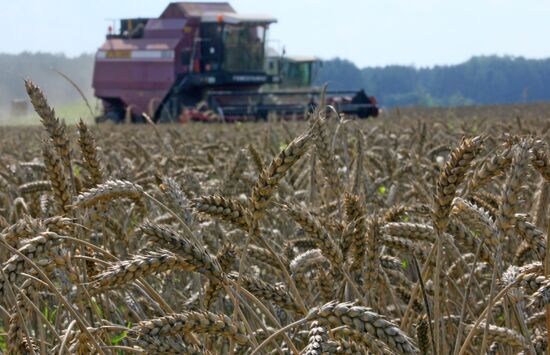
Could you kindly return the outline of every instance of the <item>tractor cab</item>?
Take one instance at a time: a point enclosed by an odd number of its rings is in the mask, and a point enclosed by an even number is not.
[[[288,88],[298,89],[311,88],[317,73],[322,66],[322,62],[319,58],[312,56],[281,56],[278,52],[271,48],[268,48],[268,54],[266,64],[266,70],[268,74],[280,77],[280,83],[270,86],[269,89],[290,89]]]
[[[286,57],[281,59],[281,69],[280,73],[284,87],[295,88],[306,88],[311,87],[313,80],[318,69],[322,63],[318,58],[310,56],[304,56],[300,57],[297,56],[293,57]]]

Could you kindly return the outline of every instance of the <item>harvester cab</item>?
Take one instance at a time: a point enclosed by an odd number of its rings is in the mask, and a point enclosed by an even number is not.
[[[222,119],[226,121],[266,118],[269,113],[292,114],[303,113],[309,101],[304,98],[304,89],[310,88],[313,62],[287,60],[280,65],[288,80],[285,86],[281,86],[281,72],[269,72],[266,68],[266,34],[270,25],[276,22],[275,18],[263,15],[238,15],[228,3],[211,3],[179,2],[170,4],[158,18],[138,18],[121,20],[117,31],[110,29],[105,42],[96,54],[93,81],[95,94],[103,103],[104,113],[97,122],[105,120],[141,122],[143,114],[149,114],[155,121],[164,122]],[[357,111],[357,105],[373,106],[372,102],[352,103],[351,99],[343,102],[339,109],[353,113]],[[280,89],[267,91],[261,89],[276,84]],[[319,90],[312,90],[308,97],[319,94]]]

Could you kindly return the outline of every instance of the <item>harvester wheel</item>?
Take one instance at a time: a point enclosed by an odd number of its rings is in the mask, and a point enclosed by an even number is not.
[[[265,121],[267,122],[269,114],[270,113],[266,110],[258,110],[256,118],[257,118],[257,121]]]
[[[110,111],[106,112],[101,116],[96,117],[95,120],[97,124],[104,123],[109,121],[114,123],[119,124],[124,122],[124,115],[121,113],[114,111]]]

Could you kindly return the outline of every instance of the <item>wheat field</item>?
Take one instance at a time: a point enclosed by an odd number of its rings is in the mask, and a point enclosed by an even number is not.
[[[224,124],[87,126],[83,121],[72,127],[59,120],[39,87],[27,80],[26,89],[41,120],[42,127],[0,127],[0,353],[13,354],[547,354],[547,310],[550,305],[550,281],[546,264],[550,190],[549,111],[546,105],[450,110],[394,110],[379,118],[364,120],[341,116],[329,108],[314,112],[306,121]]]

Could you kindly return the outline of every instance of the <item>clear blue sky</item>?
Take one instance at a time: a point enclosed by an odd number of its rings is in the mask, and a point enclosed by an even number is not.
[[[360,66],[395,64],[412,64],[419,66],[460,63],[474,55],[503,54],[533,58],[550,57],[550,1],[541,0],[329,0],[233,0],[229,1],[238,12],[254,14],[267,14],[277,17],[279,22],[271,27],[270,36],[275,47],[286,46],[288,55],[315,55],[325,59],[337,56],[351,60]],[[64,52],[72,56],[85,52],[93,52],[100,46],[109,23],[108,19],[127,17],[157,17],[170,1],[158,0],[0,0],[1,7],[0,14],[0,52],[17,53],[24,51]]]

